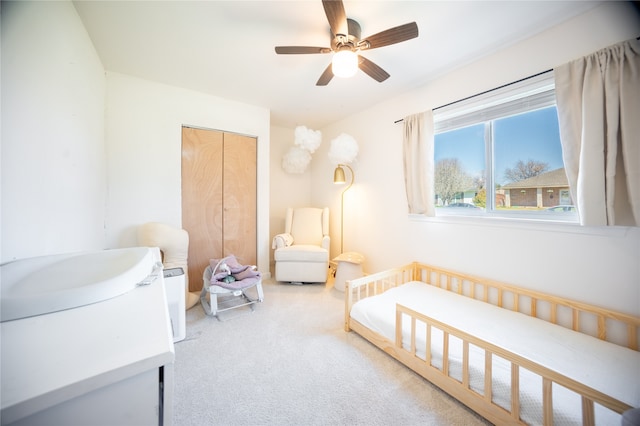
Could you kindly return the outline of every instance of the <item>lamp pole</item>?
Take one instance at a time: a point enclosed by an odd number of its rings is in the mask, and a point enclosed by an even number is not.
[[[351,174],[351,180],[348,186],[342,191],[341,198],[341,250],[340,252],[342,255],[343,251],[343,233],[344,225],[343,227],[344,221],[344,195],[346,191],[350,189],[353,184],[354,180],[354,174],[352,168],[348,165],[344,164],[346,165],[338,165],[338,167],[342,167],[343,166],[349,169],[349,170]]]

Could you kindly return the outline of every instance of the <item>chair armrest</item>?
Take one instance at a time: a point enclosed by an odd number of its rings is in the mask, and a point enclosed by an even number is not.
[[[330,248],[330,238],[328,235],[324,235],[322,240],[321,245],[323,249],[329,250]]]
[[[293,244],[293,238],[290,234],[286,233],[275,235],[272,242],[272,249],[277,249],[287,247]]]

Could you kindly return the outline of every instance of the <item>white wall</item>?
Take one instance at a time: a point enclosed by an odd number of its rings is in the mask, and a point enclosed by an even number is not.
[[[104,218],[106,195],[106,163],[103,131],[105,88],[103,66],[71,2],[2,2],[2,6],[2,114],[2,156],[1,261],[57,253],[103,248],[105,243]]]
[[[76,11],[71,2],[2,2],[2,261],[63,252],[131,246],[136,244],[135,231],[139,224],[149,221],[161,221],[181,226],[180,164],[181,128],[183,124],[247,134],[258,137],[258,267],[268,272],[270,248],[269,221],[269,110],[112,73],[107,76]]]
[[[294,144],[294,129],[272,126],[271,131],[270,185],[270,238],[284,231],[286,208],[291,207],[311,206],[311,164],[304,173],[296,174],[285,172],[282,166],[282,158]],[[275,273],[273,257],[273,250],[270,250],[270,272]]]
[[[371,272],[418,260],[589,302],[640,315],[640,228],[597,229],[561,226],[527,226],[485,221],[466,222],[437,220],[413,220],[408,217],[404,189],[402,162],[402,125],[393,122],[407,115],[426,110],[535,74],[610,45],[639,35],[640,21],[637,10],[626,2],[609,2],[573,20],[448,74],[410,93],[404,94],[322,129],[324,140],[329,141],[345,131],[359,142],[360,152],[354,168],[356,176],[354,187],[345,195],[345,220],[344,241],[345,251],[358,251],[366,256],[365,270]],[[327,159],[328,142],[315,154],[312,170],[312,202],[319,205],[328,204],[332,209],[332,257],[339,253],[339,230],[340,192],[331,182],[333,167]]]
[[[640,18],[627,2],[611,2],[554,29],[450,73],[410,93],[404,94],[323,129],[323,141],[306,175],[285,175],[280,168],[281,157],[293,141],[293,129],[269,128],[268,110],[112,73],[105,79],[103,68],[73,6],[67,2],[2,2],[2,250],[1,261],[60,252],[133,245],[135,226],[151,219],[180,224],[179,133],[182,123],[258,136],[259,150],[259,269],[268,270],[271,238],[283,216],[277,217],[288,204],[330,206],[332,213],[332,256],[339,254],[340,189],[332,184],[333,167],[326,158],[330,141],[343,131],[355,137],[360,144],[355,185],[345,196],[345,251],[359,251],[367,256],[365,270],[374,271],[416,259],[640,314],[640,228],[568,230],[564,227],[533,228],[498,224],[409,220],[402,176],[401,127],[392,121],[550,68],[622,40],[638,36]],[[108,202],[106,168],[105,139],[109,152]]]
[[[269,148],[270,144],[269,123],[269,110],[223,99],[196,92],[152,82],[116,73],[108,72],[107,77],[106,139],[107,148],[108,182],[107,242],[109,247],[123,247],[137,245],[136,232],[139,225],[151,221],[158,221],[181,227],[181,131],[183,125],[227,131],[258,137],[258,266],[261,271],[268,271],[270,249],[269,226]]]

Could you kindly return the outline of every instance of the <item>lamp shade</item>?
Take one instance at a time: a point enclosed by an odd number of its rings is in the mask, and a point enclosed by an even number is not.
[[[343,78],[347,78],[353,76],[357,72],[358,68],[358,58],[356,54],[350,50],[342,50],[337,52],[333,55],[332,62],[332,71],[335,76]]]
[[[344,170],[341,166],[337,166],[334,172],[334,184],[344,184],[346,181]]]

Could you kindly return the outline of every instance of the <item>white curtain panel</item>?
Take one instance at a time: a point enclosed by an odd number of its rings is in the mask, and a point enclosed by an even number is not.
[[[428,216],[435,216],[434,195],[434,146],[433,115],[432,111],[406,116],[403,121],[404,130],[403,143],[405,183],[409,214],[422,214]]]
[[[592,54],[565,64],[555,69],[555,87],[564,162],[572,197],[578,208],[582,225],[593,226],[615,225],[640,226],[640,41],[629,40],[601,50]]]

